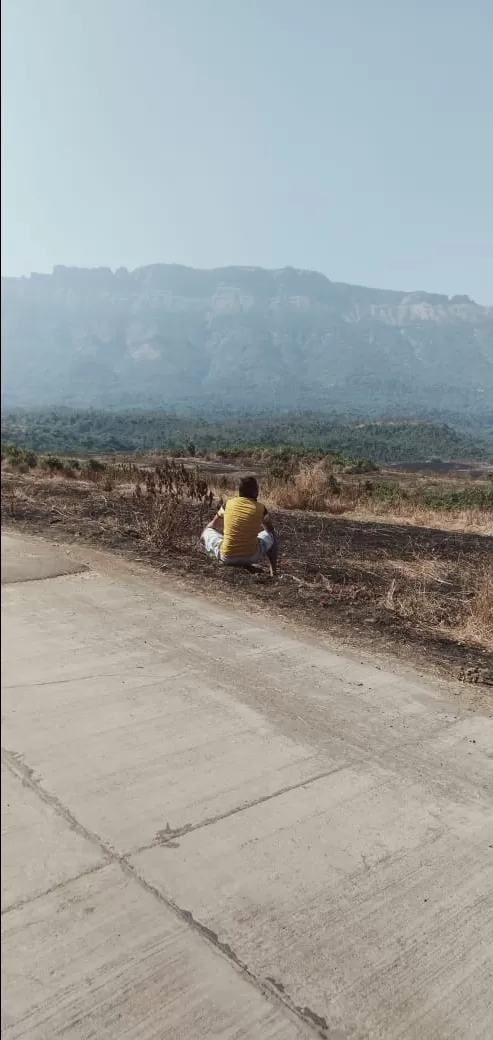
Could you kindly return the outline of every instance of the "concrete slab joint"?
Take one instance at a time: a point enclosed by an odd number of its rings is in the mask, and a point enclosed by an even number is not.
[[[340,1040],[486,1040],[492,1035],[493,949],[493,719],[463,710],[440,690],[294,636],[264,620],[230,613],[167,587],[162,580],[114,561],[108,563],[9,534],[4,541],[2,641],[2,855],[3,1033],[7,1039],[188,1040],[300,1040],[303,1036]]]

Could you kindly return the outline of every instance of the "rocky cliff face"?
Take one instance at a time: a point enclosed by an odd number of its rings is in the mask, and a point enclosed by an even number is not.
[[[478,306],[468,298],[377,290],[331,282],[321,274],[290,269],[268,271],[256,268],[228,268],[204,271],[173,265],[155,265],[134,270],[54,268],[53,274],[2,279],[3,398],[5,406],[62,404],[106,406],[111,405],[215,406],[283,408],[333,406],[382,411],[388,408],[414,409],[431,407],[458,410],[493,406],[493,309]]]

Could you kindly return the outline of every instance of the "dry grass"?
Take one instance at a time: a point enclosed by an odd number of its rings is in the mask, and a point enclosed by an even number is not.
[[[136,538],[155,549],[179,548],[189,531],[192,515],[196,524],[204,526],[214,496],[197,470],[189,470],[174,461],[167,461],[151,469],[132,466],[111,465],[101,469],[66,469],[49,473],[33,470],[28,476],[17,472],[15,477],[7,467],[2,468],[3,486],[2,516],[14,519],[24,513],[49,515],[51,523],[83,524],[93,526],[103,532],[109,531]]]
[[[270,503],[281,509],[325,512],[328,505],[327,471],[321,462],[314,465],[302,468],[287,480],[281,480],[271,479],[266,482],[266,497]]]
[[[309,465],[305,465],[281,478],[267,475],[263,483],[267,503],[271,508],[317,512],[340,516],[349,515],[355,519],[369,521],[381,518],[386,522],[493,535],[493,509],[469,507],[465,508],[434,507],[424,505],[421,499],[431,488],[439,500],[441,491],[444,498],[455,490],[466,495],[471,483],[454,483],[451,479],[427,481],[420,479],[411,482],[392,473],[392,480],[358,479],[337,472],[332,465],[322,461]],[[473,486],[488,489],[487,481],[476,481]]]
[[[281,538],[281,583],[266,584],[218,567],[203,558],[199,543],[200,531],[213,514],[216,504],[200,471],[169,462],[165,466],[143,468],[133,464],[107,466],[104,471],[45,472],[3,472],[2,515],[6,522],[42,532],[48,528],[66,539],[75,538],[139,555],[166,566],[176,566],[207,582],[241,583],[241,595],[265,602],[304,621],[350,633],[351,638],[366,639],[370,631],[392,651],[404,646],[453,670],[482,663],[493,677],[493,553],[490,538],[456,531],[389,523],[389,515],[368,514],[362,523],[354,508],[347,518],[335,515],[344,509],[350,492],[341,485],[340,494],[327,488],[331,472],[321,464],[302,469],[289,481],[270,480],[264,498],[280,511],[274,516]],[[356,497],[356,483],[347,484]]]
[[[355,482],[341,483],[332,463],[322,460],[313,464],[303,465],[281,479],[268,475],[263,482],[267,504],[272,508],[327,513],[331,515],[342,515],[355,509],[360,495],[359,485]]]
[[[493,563],[490,562],[481,567],[471,576],[470,586],[459,625],[449,633],[457,639],[477,643],[493,651]]]
[[[412,564],[394,561],[395,576],[390,579],[388,590],[380,602],[388,610],[415,624],[423,625],[443,633],[457,640],[469,641],[493,651],[493,564],[486,561],[472,565],[465,559],[459,559],[455,565],[437,568],[436,561],[419,558]],[[438,577],[440,569],[446,576]]]
[[[493,535],[493,511],[470,508],[469,509],[441,510],[423,507],[407,500],[394,504],[363,500],[358,502],[356,506],[350,510],[354,518],[364,522],[381,518],[388,524],[395,524],[419,527],[429,527],[435,529],[489,535]]]

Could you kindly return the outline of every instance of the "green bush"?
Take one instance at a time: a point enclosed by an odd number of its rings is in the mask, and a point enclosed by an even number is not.
[[[56,456],[47,456],[42,459],[40,464],[42,468],[47,470],[50,472],[59,472],[64,470],[64,464],[62,460]]]
[[[284,483],[288,483],[293,477],[296,471],[297,467],[293,460],[280,455],[279,457],[272,460],[267,467],[266,472],[269,477]]]
[[[472,484],[461,488],[446,490],[438,488],[429,488],[424,490],[421,498],[422,504],[429,508],[450,511],[468,509],[493,510],[493,487]]]
[[[397,504],[403,496],[403,493],[397,484],[390,481],[373,481],[371,496],[374,500],[392,504]]]
[[[99,472],[103,472],[106,467],[105,463],[104,463],[99,460],[91,458],[87,461],[87,465],[86,467],[89,471],[94,473]]]
[[[33,452],[11,444],[2,444],[1,449],[2,459],[8,459],[15,466],[21,468],[21,471],[24,472],[37,466],[38,462],[37,455]]]
[[[347,466],[346,472],[353,474],[361,474],[375,472],[379,472],[379,467],[371,459],[365,458],[359,458],[350,462],[349,466]]]

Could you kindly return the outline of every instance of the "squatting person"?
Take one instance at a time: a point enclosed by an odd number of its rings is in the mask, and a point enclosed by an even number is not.
[[[271,577],[275,577],[277,572],[278,540],[272,521],[266,507],[258,502],[259,488],[256,477],[250,476],[240,480],[238,496],[228,500],[224,508],[220,508],[213,519],[202,532],[201,539],[208,554],[223,564],[238,567],[247,567],[261,562],[265,557],[269,564]]]

